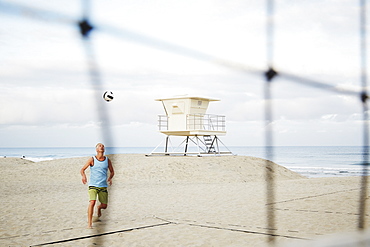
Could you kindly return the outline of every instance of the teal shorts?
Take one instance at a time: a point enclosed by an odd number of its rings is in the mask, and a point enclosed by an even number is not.
[[[89,186],[89,192],[88,190],[89,196],[90,201],[93,200],[99,199],[100,203],[104,204],[108,204],[108,192],[106,187],[99,187]]]

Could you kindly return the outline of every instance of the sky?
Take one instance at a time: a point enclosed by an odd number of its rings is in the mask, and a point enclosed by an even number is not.
[[[2,95],[0,99],[0,147],[89,147],[106,140],[106,134],[113,137],[110,145],[120,147],[155,147],[165,139],[165,135],[158,131],[157,116],[165,114],[162,104],[154,99],[182,95],[199,96],[221,99],[211,103],[206,113],[226,116],[226,135],[220,138],[228,146],[260,146],[265,144],[266,122],[264,118],[264,89],[265,81],[262,73],[268,69],[266,26],[266,10],[265,1],[255,0],[180,0],[176,1],[162,0],[100,0],[90,1],[89,18],[95,27],[88,41],[81,39],[76,23],[82,19],[85,1],[65,0],[18,0],[6,1],[0,0],[0,67],[0,81]],[[276,71],[311,79],[349,90],[360,91],[360,68],[359,3],[349,0],[275,0],[275,6],[273,43],[268,47],[273,50],[272,63]],[[362,106],[358,97],[314,88],[277,76],[271,84],[273,115],[272,127],[274,146],[291,146],[362,145]],[[89,74],[89,54],[86,50],[87,45],[93,52],[101,81],[101,87],[94,87]],[[101,96],[105,90],[113,91],[115,99],[106,103]],[[109,126],[101,125],[107,121],[102,119],[98,109],[103,109],[109,121]],[[228,61],[228,65],[241,65],[245,70],[220,64],[215,61]]]

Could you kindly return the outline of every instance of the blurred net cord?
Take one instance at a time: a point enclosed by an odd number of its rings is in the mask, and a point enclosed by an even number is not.
[[[359,208],[358,229],[364,229],[364,219],[366,212],[366,206],[369,158],[369,127],[367,81],[367,57],[366,8],[367,0],[359,0],[360,31],[361,89],[357,90],[346,89],[333,84],[303,77],[282,71],[275,71],[274,66],[274,10],[275,0],[266,0],[266,42],[267,68],[260,68],[228,60],[189,48],[171,43],[129,30],[101,23],[97,25],[90,23],[91,0],[82,0],[83,12],[81,19],[62,13],[18,4],[0,0],[0,13],[40,21],[50,24],[73,25],[79,29],[86,54],[91,85],[94,90],[96,99],[101,99],[101,94],[103,90],[103,84],[92,41],[89,37],[91,31],[104,33],[113,37],[167,52],[195,59],[259,77],[265,79],[265,89],[264,93],[265,105],[265,119],[266,123],[265,136],[265,149],[268,159],[272,160],[274,156],[273,127],[272,84],[272,80],[282,79],[305,86],[316,88],[324,91],[357,97],[362,104],[363,120],[363,173],[361,179],[361,190],[359,202]],[[266,173],[266,178],[267,221],[269,234],[269,242],[274,245],[275,216],[273,204],[275,198],[273,173]],[[105,105],[97,103],[98,118],[100,118],[102,135],[107,146],[113,145],[113,137],[108,116]],[[270,163],[266,162],[266,170],[274,169]]]

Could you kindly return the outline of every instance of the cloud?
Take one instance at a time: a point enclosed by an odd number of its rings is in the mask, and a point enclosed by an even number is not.
[[[19,17],[0,16],[3,24],[1,30],[5,38],[0,41],[3,54],[0,63],[3,95],[0,99],[0,129],[4,137],[1,146],[18,145],[68,145],[68,139],[73,137],[79,145],[85,145],[100,138],[97,129],[102,120],[97,112],[98,106],[102,106],[108,113],[112,127],[120,145],[154,145],[162,136],[156,132],[157,115],[164,113],[161,104],[153,99],[181,94],[199,95],[222,99],[210,104],[208,113],[226,115],[228,134],[225,138],[233,145],[263,145],[264,121],[264,78],[239,71],[229,69],[203,61],[170,52],[166,49],[156,49],[147,42],[145,46],[138,40],[131,40],[108,30],[108,25],[115,26],[127,35],[128,31],[219,57],[265,70],[266,66],[265,8],[263,1],[155,1],[131,1],[123,3],[116,0],[108,4],[97,0],[92,6],[92,22],[102,29],[92,33],[92,44],[103,83],[102,92],[94,93],[89,76],[86,54],[76,26],[45,23]],[[285,71],[353,89],[359,84],[359,75],[357,7],[350,1],[326,1],[301,2],[279,1],[276,6],[274,53],[274,66],[279,71]],[[273,110],[277,136],[281,144],[294,144],[315,143],[313,136],[330,144],[327,138],[332,138],[343,144],[358,142],[350,136],[357,136],[359,132],[350,125],[359,121],[361,114],[360,99],[335,94],[289,82],[278,77],[272,82]],[[79,19],[81,6],[72,1],[38,1],[33,2],[33,6],[62,12]],[[104,102],[100,96],[104,90],[114,91],[115,99],[109,103]],[[30,141],[38,135],[40,140],[41,132],[53,137],[44,140]],[[333,136],[338,133],[343,133],[342,138]],[[30,4],[26,1],[17,1],[22,4]],[[146,142],[141,133],[150,141]],[[316,133],[328,133],[321,136]]]
[[[359,48],[359,35],[358,30],[359,10],[357,5],[350,1],[309,1],[292,4],[292,1],[283,1],[276,4],[276,41],[275,45],[276,57],[276,61],[279,67],[285,70],[294,71],[308,76],[313,73],[328,74],[334,75],[337,74],[344,75],[349,73],[353,74],[357,73],[359,64],[358,54]]]

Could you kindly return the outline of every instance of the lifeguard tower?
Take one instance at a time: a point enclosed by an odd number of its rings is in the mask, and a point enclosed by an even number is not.
[[[159,144],[149,155],[196,155],[200,156],[213,154],[214,155],[221,155],[232,154],[230,150],[222,143],[218,136],[226,135],[225,124],[225,116],[206,114],[207,109],[210,102],[219,100],[215,99],[200,97],[178,96],[178,97],[158,99],[155,101],[161,101],[163,105],[166,115],[159,115],[158,121],[159,131],[166,135],[165,143],[163,152],[159,152],[155,151],[164,143]],[[172,136],[183,137],[181,144],[174,148],[171,139]]]

